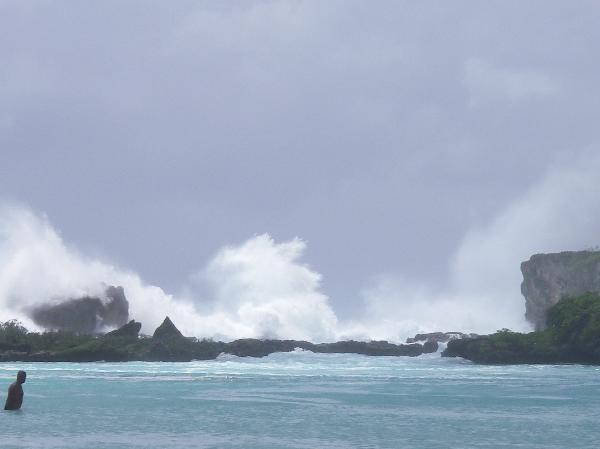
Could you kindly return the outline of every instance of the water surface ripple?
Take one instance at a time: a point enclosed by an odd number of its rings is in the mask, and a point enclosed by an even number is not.
[[[4,390],[13,379],[17,370],[24,369],[28,372],[23,411],[0,413],[1,448],[220,448],[260,449],[271,448],[395,448],[596,448],[600,447],[600,370],[595,366],[480,366],[458,359],[444,359],[435,354],[415,358],[377,357],[335,354],[316,354],[298,351],[290,354],[276,354],[260,359],[225,356],[213,361],[185,363],[0,363],[0,384]]]

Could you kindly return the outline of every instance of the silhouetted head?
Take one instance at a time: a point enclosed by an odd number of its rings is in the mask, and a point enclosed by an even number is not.
[[[26,379],[26,372],[21,370],[19,370],[17,376],[17,381],[20,385],[21,384],[25,383]]]

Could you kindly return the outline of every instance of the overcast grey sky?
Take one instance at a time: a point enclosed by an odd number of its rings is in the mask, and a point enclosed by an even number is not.
[[[269,233],[277,243],[299,237],[308,243],[302,260],[323,275],[322,287],[340,318],[357,312],[363,291],[382,275],[395,275],[441,289],[452,280],[451,264],[471,231],[487,226],[565,164],[594,155],[598,147],[600,3],[591,1],[449,1],[430,2],[380,1],[150,2],[8,1],[0,0],[0,196],[45,214],[67,242],[83,252],[137,271],[145,281],[175,293],[225,245],[239,245],[257,234]],[[599,243],[592,234],[581,242]]]

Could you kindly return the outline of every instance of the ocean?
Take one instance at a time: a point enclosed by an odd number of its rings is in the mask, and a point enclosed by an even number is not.
[[[20,368],[28,372],[22,411],[0,413],[0,448],[238,448],[242,449],[289,448],[366,448],[565,448],[600,448],[600,368],[588,366],[481,366],[459,359],[440,358],[439,353],[416,357],[374,357],[340,354],[318,354],[297,351],[274,354],[260,359],[225,356],[216,360],[185,363],[0,363],[0,383],[4,392]]]

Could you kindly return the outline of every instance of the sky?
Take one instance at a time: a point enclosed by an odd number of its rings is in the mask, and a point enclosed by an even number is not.
[[[102,283],[124,282],[135,313],[154,325],[162,313],[197,317],[183,325],[191,333],[232,336],[290,335],[323,340],[348,336],[398,339],[418,330],[493,330],[504,327],[526,330],[519,264],[533,253],[588,248],[600,244],[600,182],[595,179],[600,167],[598,140],[600,6],[597,2],[529,1],[450,2],[366,1],[102,1],[0,1],[0,317],[7,318],[36,303],[97,290]],[[156,316],[147,315],[150,298],[158,300]]]

